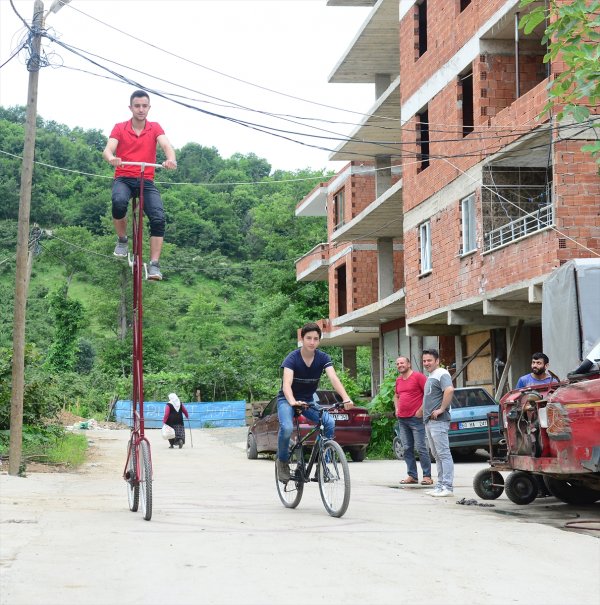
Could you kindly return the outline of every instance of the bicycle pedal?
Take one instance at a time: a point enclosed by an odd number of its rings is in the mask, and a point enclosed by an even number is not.
[[[313,477],[309,480],[312,482],[318,482],[319,479],[317,477]]]

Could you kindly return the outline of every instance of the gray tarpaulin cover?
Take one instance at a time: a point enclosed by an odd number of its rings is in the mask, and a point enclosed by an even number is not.
[[[573,371],[600,339],[600,259],[573,259],[554,271],[543,284],[542,319],[543,349],[550,360],[549,368],[562,379],[566,378],[567,373]]]

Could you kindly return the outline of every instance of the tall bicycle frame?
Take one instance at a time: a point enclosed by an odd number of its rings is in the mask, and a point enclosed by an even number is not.
[[[132,239],[133,257],[129,260],[133,274],[133,371],[132,416],[132,428],[127,450],[127,456],[123,476],[126,481],[129,507],[132,512],[136,512],[141,504],[141,510],[144,519],[149,521],[152,516],[152,464],[150,444],[144,433],[144,411],[143,407],[144,397],[143,370],[143,330],[142,326],[143,314],[142,287],[145,268],[142,257],[144,194],[144,176],[145,168],[150,166],[159,168],[163,165],[140,162],[122,162],[122,165],[131,165],[140,166],[139,201],[135,196],[132,200]]]
[[[306,407],[311,407],[319,412],[319,420],[316,426],[302,438],[300,434],[299,419],[301,408],[294,408],[294,422],[296,434],[296,440],[290,449],[290,479],[287,483],[280,480],[276,463],[275,468],[275,480],[279,497],[285,508],[296,508],[300,502],[303,494],[304,484],[313,481],[318,482],[321,498],[327,512],[334,517],[340,517],[344,515],[349,505],[351,487],[348,463],[342,448],[336,441],[325,437],[322,417],[326,409],[332,409],[337,406],[326,408],[309,403]],[[309,461],[305,462],[304,443],[317,432],[315,443],[311,448]],[[310,476],[315,465],[316,465],[314,477]]]

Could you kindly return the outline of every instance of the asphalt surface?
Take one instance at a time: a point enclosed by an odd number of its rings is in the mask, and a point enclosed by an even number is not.
[[[0,601],[1,605],[139,604],[277,604],[286,602],[364,604],[408,603],[413,604],[600,604],[600,532],[565,529],[566,522],[580,519],[600,522],[600,505],[576,509],[549,497],[527,506],[516,506],[503,495],[489,507],[457,505],[457,499],[478,499],[471,486],[472,476],[487,463],[475,461],[456,464],[455,499],[433,499],[420,487],[399,487],[399,480],[405,476],[405,464],[399,461],[372,461],[350,464],[352,494],[349,509],[342,519],[330,518],[322,505],[317,484],[308,484],[298,509],[284,509],[275,491],[273,461],[245,459],[245,429],[206,429],[193,431],[193,447],[170,450],[158,431],[149,431],[154,464],[153,517],[149,522],[129,511],[122,473],[128,430],[87,431],[92,447],[92,459],[76,473],[30,473],[25,479],[0,473]]]

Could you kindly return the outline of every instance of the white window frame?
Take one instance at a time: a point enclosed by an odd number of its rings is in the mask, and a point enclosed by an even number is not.
[[[432,268],[431,249],[431,225],[430,221],[426,221],[419,226],[420,254],[421,270],[421,274],[425,274],[431,272]]]
[[[474,193],[461,200],[462,239],[462,249],[461,254],[464,255],[471,253],[477,249],[476,227],[476,212],[475,195]]]

